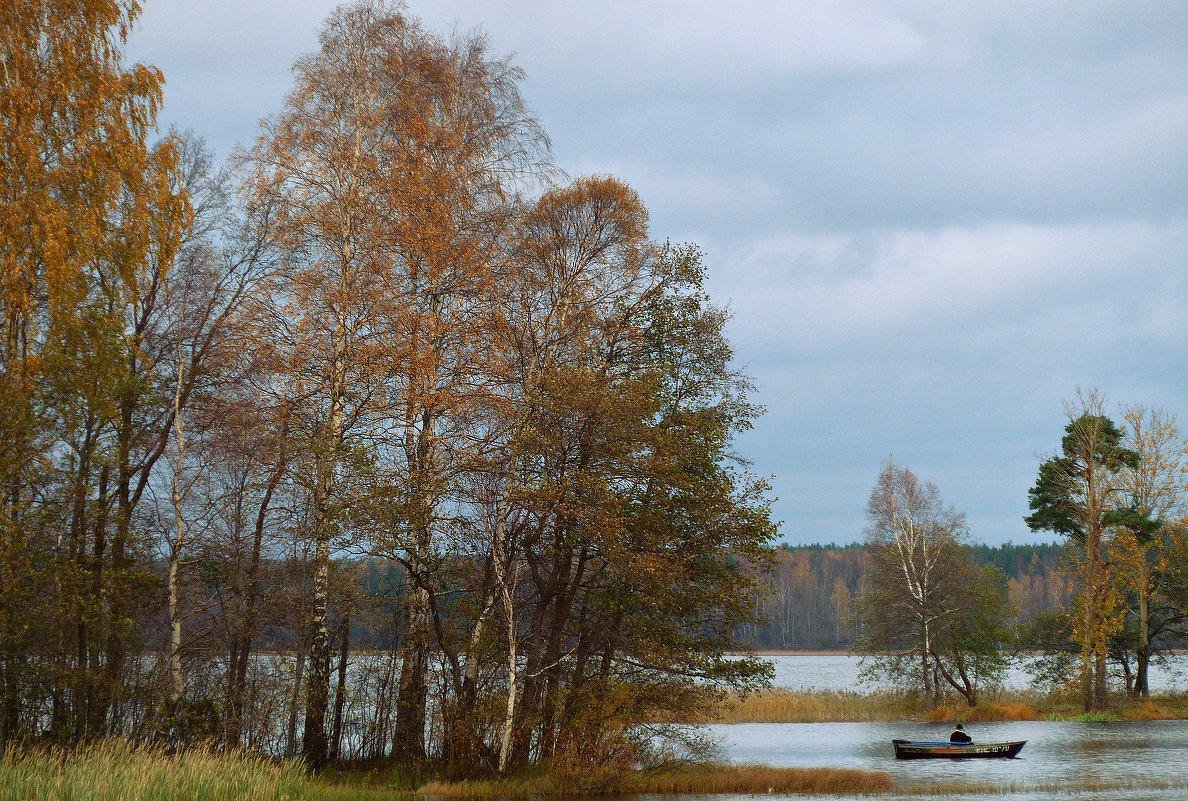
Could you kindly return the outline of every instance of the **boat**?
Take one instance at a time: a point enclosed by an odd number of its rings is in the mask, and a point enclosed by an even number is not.
[[[1023,747],[1027,740],[989,743],[960,743],[944,741],[912,741],[895,738],[892,742],[895,750],[895,758],[900,759],[950,758],[1014,758]]]

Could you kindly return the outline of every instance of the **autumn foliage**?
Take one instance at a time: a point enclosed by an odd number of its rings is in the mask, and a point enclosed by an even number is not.
[[[752,688],[768,675],[759,661],[735,657],[773,534],[765,487],[732,452],[733,437],[759,415],[723,333],[727,315],[706,296],[701,253],[653,241],[643,199],[610,175],[561,181],[544,132],[519,95],[520,70],[477,33],[440,37],[397,6],[365,0],[336,9],[321,26],[318,49],[295,63],[294,88],[251,145],[221,168],[192,132],[150,144],[164,77],[151,66],[123,64],[120,48],[140,9],[135,2],[15,3],[3,8],[2,293],[0,603],[0,745],[29,737],[71,743],[109,735],[181,745],[198,739],[305,757],[313,765],[344,758],[442,763],[453,776],[507,773],[529,764],[598,762],[612,774],[638,757],[635,725],[668,709],[708,707],[721,687]]]

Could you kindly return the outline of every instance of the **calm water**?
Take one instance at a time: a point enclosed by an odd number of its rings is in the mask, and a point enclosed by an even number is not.
[[[1027,740],[1027,744],[1017,759],[929,760],[895,761],[891,739],[947,739],[949,726],[919,723],[736,724],[709,726],[710,733],[721,741],[730,759],[736,762],[805,767],[843,767],[885,771],[898,783],[918,784],[986,782],[1015,788],[1014,792],[984,796],[988,798],[1034,799],[1056,797],[1102,801],[1188,798],[1188,721],[1101,723],[1047,722],[974,723],[966,727],[976,741]],[[1116,787],[1108,790],[1077,790],[1089,784]],[[1157,786],[1161,783],[1179,786],[1168,789]],[[960,796],[967,800],[983,796]]]
[[[800,655],[769,656],[775,667],[774,686],[795,689],[822,690],[869,690],[879,685],[860,685],[858,679],[860,657],[845,654],[827,655]],[[1188,691],[1188,655],[1181,654],[1171,658],[1168,664],[1153,664],[1150,669],[1149,681],[1152,692],[1162,692],[1171,690]],[[1025,661],[1022,665],[1013,665],[1004,677],[1004,684],[1011,689],[1025,689],[1030,685],[1031,677]]]

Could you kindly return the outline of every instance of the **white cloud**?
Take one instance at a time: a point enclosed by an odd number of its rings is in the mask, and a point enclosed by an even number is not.
[[[739,336],[759,346],[781,343],[795,350],[826,348],[903,331],[928,331],[962,322],[983,326],[1003,314],[1015,321],[1087,298],[1118,300],[1124,296],[1145,296],[1167,304],[1162,288],[1178,271],[1176,264],[1188,244],[1188,227],[1184,223],[1162,226],[1138,222],[1095,225],[1043,226],[1020,223],[946,228],[938,231],[896,230],[871,234],[792,235],[759,243],[740,255],[718,283],[730,296],[734,307],[747,310],[735,323]]]
[[[413,9],[441,25],[457,19],[465,26],[479,22],[513,49],[527,52],[527,42],[547,38],[550,46],[532,49],[532,69],[547,72],[561,71],[577,78],[585,91],[596,91],[601,85],[619,92],[666,86],[714,88],[822,72],[883,70],[921,61],[933,46],[904,16],[885,4],[851,0],[783,2],[742,2],[726,4],[704,0],[651,0],[583,4],[506,0],[497,2],[451,4],[449,10],[417,3]]]
[[[863,502],[883,457],[895,450],[975,519],[1014,521],[1013,539],[1027,538],[1018,513],[1041,453],[1058,443],[1062,402],[1079,386],[1098,386],[1120,401],[1182,406],[1188,321],[1188,57],[1183,41],[1188,5],[1160,0],[1085,0],[1072,5],[1013,0],[953,4],[922,0],[779,0],[559,3],[548,0],[411,0],[411,11],[435,30],[486,28],[494,55],[515,51],[528,76],[523,91],[555,142],[560,165],[571,173],[612,172],[635,186],[652,212],[654,235],[703,243],[714,297],[735,309],[731,330],[740,360],[757,376],[769,414],[741,444],[761,474],[776,473],[777,511],[796,538],[849,541],[861,531]],[[231,143],[251,140],[258,118],[279,108],[295,57],[316,46],[316,30],[335,0],[150,0],[129,54],[162,67],[167,78],[165,121],[196,129],[225,154]]]

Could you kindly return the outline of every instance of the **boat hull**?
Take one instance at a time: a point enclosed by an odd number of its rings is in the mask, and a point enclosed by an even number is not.
[[[1017,741],[990,743],[963,743],[910,741],[897,739],[893,741],[896,759],[917,759],[940,758],[956,759],[967,758],[1014,758],[1020,751],[1027,741]]]

